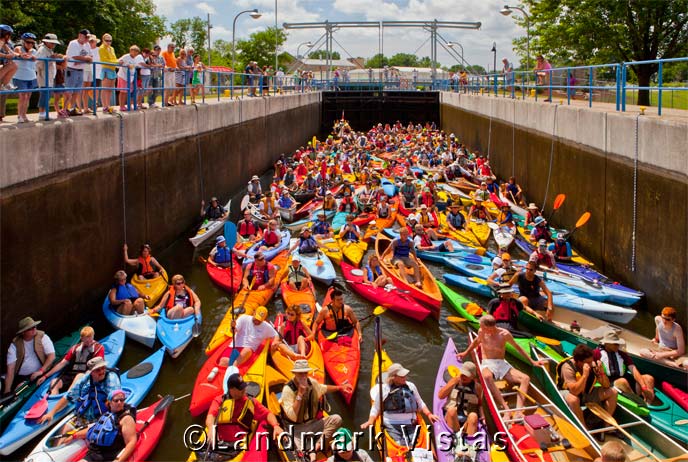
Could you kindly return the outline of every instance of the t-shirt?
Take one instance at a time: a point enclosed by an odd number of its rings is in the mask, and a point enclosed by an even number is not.
[[[269,322],[263,322],[256,326],[253,322],[253,316],[249,315],[241,315],[237,321],[236,328],[236,347],[242,348],[247,347],[256,352],[265,339],[271,339],[279,335]]]
[[[163,51],[160,55],[161,55],[165,62],[165,66],[168,68],[177,68],[177,63],[176,58],[174,54],[174,52]]]
[[[133,57],[128,53],[119,58],[122,63],[122,67],[120,67],[117,73],[118,77],[124,80],[128,79],[127,78],[127,74],[129,74],[129,80],[133,82],[135,75],[135,68],[144,62],[143,57],[139,54]],[[128,73],[128,68],[130,69]]]
[[[47,86],[52,87],[56,72],[56,61],[42,61],[37,63],[36,68],[38,87],[45,87],[46,85],[45,77],[47,68],[48,78]],[[56,53],[44,44],[42,44],[37,51],[36,58],[52,58]]]
[[[80,44],[77,39],[70,41],[65,55],[69,58],[67,66],[72,69],[78,69],[83,70],[87,65],[91,65],[90,63],[86,63],[82,61],[71,61],[72,57],[77,56],[86,57],[91,55],[91,49],[89,43]]]
[[[84,80],[92,83],[93,79],[92,70],[93,72],[93,63],[88,63],[84,69]],[[93,62],[99,62],[100,60],[99,48],[90,48],[89,51],[92,58]],[[97,63],[95,66],[95,71],[96,79],[99,79],[101,75],[102,65]]]
[[[24,359],[21,367],[18,372],[18,375],[28,375],[32,374],[41,368],[42,364],[35,353],[34,346],[34,338],[28,341],[24,341]],[[51,340],[47,334],[44,334],[41,342],[46,356],[55,353],[55,349]],[[17,361],[16,348],[13,342],[8,349],[7,358],[7,364],[13,364]]]
[[[525,273],[519,273],[518,278],[518,285],[520,294],[530,299],[540,296],[540,285],[541,279],[536,275],[533,276],[534,279],[532,281],[528,281]]]

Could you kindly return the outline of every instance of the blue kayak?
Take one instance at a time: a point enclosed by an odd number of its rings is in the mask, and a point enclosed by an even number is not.
[[[324,212],[321,208],[312,212],[308,217],[291,223],[284,223],[282,226],[287,229],[294,233],[299,231],[307,225],[312,226],[317,220],[319,214]],[[327,220],[331,220],[335,215],[335,211],[331,210],[324,211]]]
[[[282,251],[288,248],[291,236],[290,230],[280,230],[281,238],[280,244],[263,252],[266,261],[270,261],[278,255]],[[259,251],[260,247],[264,245],[262,240],[252,246],[247,252],[247,258],[243,262],[244,267],[253,262],[255,254]]]
[[[327,255],[326,255],[320,250],[316,253],[307,254],[298,252],[298,248],[292,253],[299,255],[301,264],[305,267],[308,272],[313,279],[329,286],[334,281],[337,276],[332,262]]]
[[[383,178],[381,180],[381,185],[385,194],[389,197],[394,197],[398,193],[398,189],[396,185],[391,181],[389,179]]]
[[[196,322],[196,316],[192,315],[179,319],[169,319],[166,314],[167,309],[163,309],[158,320],[156,333],[158,338],[172,358],[177,358],[190,342],[193,337],[192,335],[193,327]],[[202,314],[199,314],[197,321],[199,325],[202,323]]]
[[[417,250],[417,255],[422,259],[439,263],[443,263],[445,257],[449,258],[454,257],[464,257],[470,255],[475,255],[475,252],[479,249],[462,244],[452,239],[446,239],[453,244],[454,251],[450,252],[428,251],[423,251]],[[382,232],[393,240],[399,237],[399,232],[393,228],[385,228]],[[445,240],[432,240],[435,246],[447,241]],[[477,254],[476,257],[480,257]]]
[[[348,212],[342,212],[340,211],[335,214],[333,219],[332,222],[332,227],[335,233],[338,233],[342,226],[346,223],[346,219],[348,215],[352,214]]]
[[[0,454],[7,456],[17,450],[33,438],[50,428],[51,423],[39,424],[37,419],[25,419],[27,412],[49,392],[51,379],[56,376],[51,376],[37,388],[34,393],[18,412],[0,437]],[[122,354],[126,338],[124,330],[118,330],[100,341],[105,350],[105,359],[110,367],[116,366]],[[60,399],[66,395],[66,391],[48,397],[48,407],[45,412],[52,410]],[[74,403],[69,403],[59,412],[55,416],[52,423],[56,422],[74,409]],[[70,384],[65,384],[64,389],[68,388]]]
[[[141,314],[125,315],[120,314],[115,310],[111,308],[109,297],[106,295],[103,305],[103,311],[106,318],[115,329],[123,329],[128,337],[149,347],[153,347],[155,342],[156,324],[155,320],[145,312]]]

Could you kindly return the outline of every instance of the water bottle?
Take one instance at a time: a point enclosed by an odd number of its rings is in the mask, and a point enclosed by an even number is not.
[[[210,382],[214,379],[219,371],[219,369],[216,365],[216,367],[214,367],[208,375],[207,377],[207,381]]]

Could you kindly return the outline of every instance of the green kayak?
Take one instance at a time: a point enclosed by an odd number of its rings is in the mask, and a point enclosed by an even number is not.
[[[12,399],[9,399],[0,405],[0,429],[4,429],[6,425],[10,422],[15,413],[20,409],[23,404],[33,393],[37,387],[36,382],[25,382],[18,386],[12,394],[16,396]],[[59,340],[53,342],[55,349],[55,357],[57,361],[61,360],[71,347],[80,341],[80,335],[81,327],[79,329],[64,337]]]

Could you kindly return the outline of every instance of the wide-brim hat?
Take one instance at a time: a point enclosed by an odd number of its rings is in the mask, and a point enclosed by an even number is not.
[[[410,371],[402,366],[402,365],[398,363],[393,363],[387,370],[387,375],[390,376],[406,377]]]
[[[30,317],[25,317],[19,321],[17,334],[20,334],[40,324],[41,322],[40,320],[36,321],[34,321],[34,319]]]
[[[526,208],[531,209],[536,209],[538,208],[536,204],[534,203],[529,203],[528,207]]]
[[[56,34],[48,33],[43,37],[42,42],[46,43],[50,43],[60,45],[64,43],[60,40],[59,40]]]
[[[87,364],[88,372],[89,373],[93,371],[102,367],[107,367],[107,361],[103,358],[98,356],[88,360]]]
[[[313,371],[313,370],[309,365],[308,361],[303,359],[299,359],[294,362],[294,365],[291,371],[293,373],[307,373]]]
[[[617,332],[613,330],[609,330],[605,332],[603,337],[600,341],[601,344],[611,344],[624,345],[626,344],[625,340],[620,338]]]

